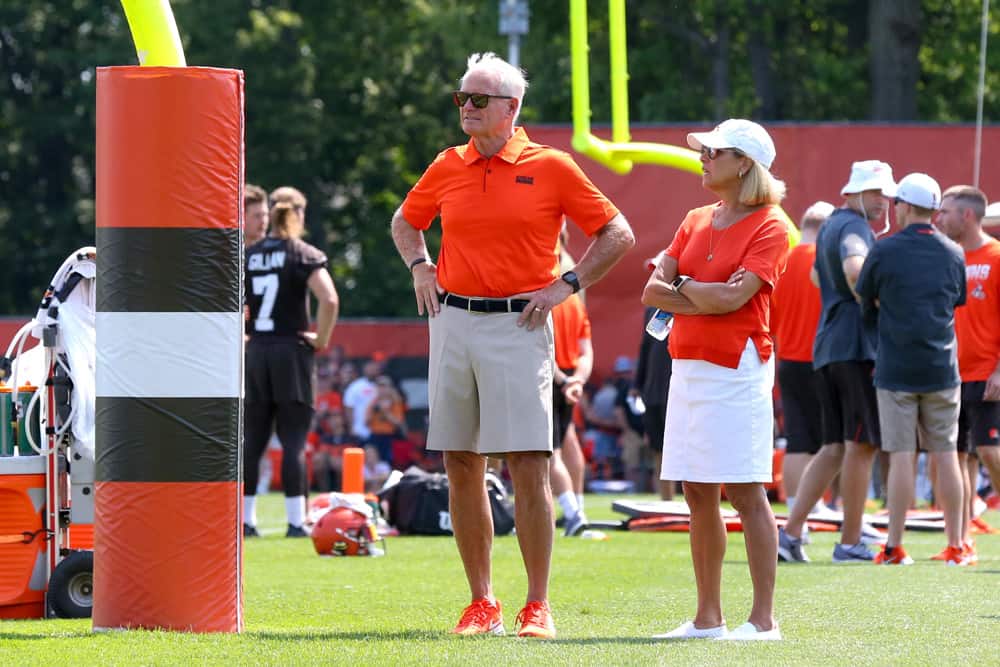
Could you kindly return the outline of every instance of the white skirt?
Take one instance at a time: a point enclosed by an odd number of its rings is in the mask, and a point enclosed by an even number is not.
[[[761,362],[752,340],[748,340],[737,369],[726,368],[707,361],[678,359],[673,361],[667,410],[660,479],[712,483],[772,482],[773,432],[774,424],[772,392],[774,381],[774,356],[765,363]]]

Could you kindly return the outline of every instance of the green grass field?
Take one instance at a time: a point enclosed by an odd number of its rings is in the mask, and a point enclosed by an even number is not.
[[[668,630],[694,614],[694,589],[686,534],[609,533],[609,542],[557,538],[550,597],[560,638],[550,643],[506,637],[458,638],[447,634],[468,598],[460,562],[451,538],[390,538],[385,558],[318,558],[309,540],[284,539],[282,498],[274,494],[261,499],[263,538],[247,543],[245,591],[246,629],[242,635],[200,635],[144,631],[92,634],[89,620],[0,621],[0,664],[7,665],[333,665],[735,665],[983,665],[1000,663],[1000,535],[979,536],[980,565],[970,568],[950,568],[927,559],[945,544],[942,533],[910,533],[905,545],[917,562],[909,568],[830,564],[830,553],[837,534],[814,534],[810,565],[781,565],[778,573],[777,616],[786,640],[780,643],[654,642],[649,635]],[[495,543],[495,591],[504,604],[508,631],[523,601],[525,583],[515,537],[502,537]],[[731,534],[724,572],[724,606],[730,628],[743,623],[750,605],[750,586],[741,534]],[[594,518],[619,518],[610,511],[612,496],[587,496],[587,512]],[[1000,514],[993,512],[985,518],[1000,526]]]

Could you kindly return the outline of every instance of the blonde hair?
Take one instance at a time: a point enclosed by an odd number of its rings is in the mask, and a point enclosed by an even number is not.
[[[281,202],[287,202],[299,207],[305,208],[307,204],[306,198],[301,191],[291,186],[283,186],[274,190],[270,195],[270,199],[273,204]]]
[[[769,205],[777,205],[785,198],[786,188],[784,182],[776,178],[762,165],[751,159],[752,166],[742,177],[739,198],[740,203],[748,206]]]
[[[300,207],[290,201],[277,201],[272,207],[270,213],[270,224],[273,234],[278,237],[283,239],[294,238],[299,238],[302,234],[304,227],[302,215]],[[293,221],[298,221],[299,225],[296,230],[293,226]]]

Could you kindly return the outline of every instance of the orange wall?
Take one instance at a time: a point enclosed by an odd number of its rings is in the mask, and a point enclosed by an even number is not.
[[[839,205],[839,190],[846,181],[852,160],[881,159],[891,163],[897,178],[915,170],[930,173],[944,186],[972,182],[974,128],[970,126],[898,126],[822,124],[769,127],[779,155],[772,171],[789,186],[784,208],[796,220],[809,204],[821,198]],[[584,171],[621,209],[637,233],[637,245],[605,280],[587,291],[587,304],[592,318],[597,374],[605,374],[618,354],[636,355],[642,326],[641,290],[648,276],[643,263],[666,246],[687,210],[713,201],[712,194],[702,189],[696,175],[657,166],[638,165],[630,175],[619,176],[585,157],[576,156]],[[380,350],[391,356],[420,356],[427,353],[427,330],[424,322],[357,319],[339,323],[333,341],[343,345],[350,356],[366,356]],[[983,135],[983,162],[980,184],[991,199],[1000,199],[1000,132],[997,126],[985,128]],[[707,126],[634,128],[632,140],[683,144],[687,132],[706,130]],[[570,127],[528,127],[529,135],[534,140],[570,151]],[[0,318],[0,344],[4,351],[16,329],[25,319]],[[586,247],[586,237],[572,228],[570,249],[578,259]]]

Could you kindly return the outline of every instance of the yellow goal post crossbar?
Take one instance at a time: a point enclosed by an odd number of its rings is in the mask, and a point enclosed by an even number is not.
[[[572,145],[575,150],[618,174],[628,174],[636,163],[661,165],[700,175],[702,171],[699,153],[684,147],[648,142],[632,142],[629,130],[627,49],[626,38],[625,0],[609,0],[609,37],[611,92],[611,141],[601,139],[591,132],[591,123],[587,0],[570,0],[570,24],[572,79],[572,104],[573,124]],[[789,216],[782,210],[789,232],[790,246],[797,245],[801,233]]]

